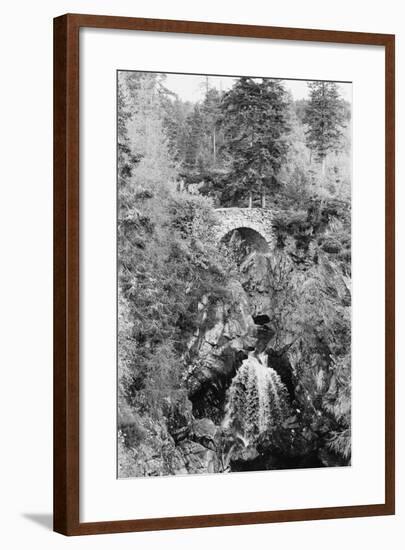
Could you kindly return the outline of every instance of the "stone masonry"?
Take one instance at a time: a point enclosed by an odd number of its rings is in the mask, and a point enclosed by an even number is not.
[[[248,228],[253,230],[260,234],[266,241],[270,248],[273,246],[275,239],[272,224],[272,217],[270,209],[254,208],[243,208],[232,207],[228,208],[221,208],[216,210],[219,222],[216,231],[216,239],[220,241],[229,233],[234,230],[240,228]]]

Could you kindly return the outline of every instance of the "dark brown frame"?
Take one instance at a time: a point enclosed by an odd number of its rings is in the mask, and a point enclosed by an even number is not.
[[[394,253],[394,174],[395,136],[394,97],[395,35],[242,25],[73,14],[54,18],[54,530],[65,535],[76,535],[234,525],[367,516],[390,515],[395,514],[395,453],[394,302],[395,298],[394,279],[395,260]],[[385,300],[386,329],[385,340],[385,502],[381,504],[193,516],[81,523],[79,516],[79,90],[79,31],[81,27],[182,33],[352,44],[385,46],[385,81],[386,103],[385,141],[386,151],[385,187],[386,205],[385,235],[386,253],[385,273],[386,277]]]

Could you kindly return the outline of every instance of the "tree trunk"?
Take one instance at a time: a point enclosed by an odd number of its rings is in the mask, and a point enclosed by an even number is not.
[[[252,207],[252,192],[249,192],[249,209],[253,208]]]
[[[215,127],[214,125],[213,134],[213,163],[215,167],[216,161],[216,134]]]
[[[319,178],[318,187],[318,191],[319,193],[322,189],[324,184],[325,175],[326,171],[326,161],[325,157],[322,157],[321,162],[321,178]]]
[[[265,208],[266,206],[266,198],[265,193],[262,193],[262,197],[261,204],[262,208]]]

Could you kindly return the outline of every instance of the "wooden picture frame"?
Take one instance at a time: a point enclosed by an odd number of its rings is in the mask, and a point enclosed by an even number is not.
[[[395,41],[393,35],[214,23],[147,19],[74,14],[68,14],[54,19],[54,530],[65,535],[76,535],[250,524],[383,515],[393,515],[395,509],[394,368],[394,301],[395,297],[394,276],[394,164],[395,144],[394,121],[394,69]],[[385,278],[385,467],[385,502],[381,504],[223,514],[80,523],[79,504],[79,349],[80,343],[79,320],[79,178],[79,30],[84,27],[96,28],[260,38],[281,40],[383,46],[385,50],[385,200]]]

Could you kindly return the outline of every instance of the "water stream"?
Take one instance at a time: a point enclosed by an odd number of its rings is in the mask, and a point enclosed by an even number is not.
[[[279,426],[288,414],[288,404],[285,387],[276,371],[267,365],[267,355],[263,353],[257,356],[254,352],[250,352],[248,358],[243,361],[229,388],[225,415],[222,425],[224,429],[231,429],[235,432],[249,445],[254,445],[261,434]]]

